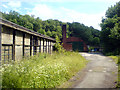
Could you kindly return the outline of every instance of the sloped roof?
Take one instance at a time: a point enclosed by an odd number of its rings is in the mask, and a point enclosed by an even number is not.
[[[19,30],[17,31],[21,31],[29,34],[43,38],[53,41],[55,41],[55,39],[44,35],[40,33],[38,33],[29,29],[26,28],[22,26],[16,24],[7,20],[0,18],[0,24],[5,26],[13,28]]]

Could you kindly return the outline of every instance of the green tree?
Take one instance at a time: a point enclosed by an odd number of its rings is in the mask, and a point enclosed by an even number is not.
[[[77,22],[69,23],[64,23],[58,20],[53,20],[51,19],[43,21],[38,17],[36,19],[34,15],[28,16],[30,15],[22,15],[17,12],[13,11],[10,11],[8,14],[4,13],[1,12],[3,18],[13,22],[17,24],[25,27],[32,30],[45,35],[50,36],[54,38],[56,38],[56,36],[60,39],[58,40],[62,40],[62,27],[60,27],[64,24],[68,25],[67,26],[67,35],[66,33],[67,38],[71,36],[74,36],[79,37],[84,40],[87,44],[92,45],[98,45],[93,43],[97,43],[93,41],[95,41],[94,38],[97,37],[99,38],[100,33],[98,32],[101,32],[95,29],[91,26],[91,27],[86,26],[83,24]]]
[[[97,45],[95,41],[94,43],[94,38],[96,37],[100,38],[100,31],[95,29],[91,26],[91,27],[86,26],[83,24],[81,24],[77,22],[72,22],[74,23],[68,23],[69,27],[70,35],[71,36],[79,37],[87,43],[85,44],[88,44],[92,46],[99,46],[100,42],[98,42]]]
[[[102,28],[101,35],[101,39],[102,45],[104,49],[104,53],[119,54],[120,54],[120,28],[119,30],[120,26],[120,2],[116,3],[116,5],[112,6],[109,8],[108,9],[106,12],[106,16],[105,20],[104,18],[102,19],[101,28]]]
[[[51,32],[49,31],[48,30],[46,34],[49,36],[52,36]]]

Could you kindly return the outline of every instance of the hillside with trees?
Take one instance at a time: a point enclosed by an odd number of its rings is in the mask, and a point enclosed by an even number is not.
[[[120,2],[116,3],[116,5],[109,7],[107,11],[106,12],[106,17],[102,19],[101,28],[102,28],[101,35],[101,42],[104,49],[104,53],[108,54],[108,55],[112,54],[116,55],[120,54]]]
[[[90,27],[86,26],[83,24],[77,22],[69,23],[70,22],[66,23],[62,22],[63,21],[48,19],[50,20],[44,20],[44,21],[38,17],[36,19],[34,15],[22,15],[19,13],[15,11],[10,11],[7,15],[7,13],[0,12],[2,14],[2,18],[10,21],[22,26],[35,31],[42,34],[49,36],[53,38],[56,38],[56,35],[61,41],[62,39],[62,27],[60,27],[64,24],[68,25],[67,26],[67,37],[74,36],[79,37],[85,41],[86,43],[87,44],[93,46],[99,46],[100,44],[100,31],[96,29],[94,29],[91,25]]]

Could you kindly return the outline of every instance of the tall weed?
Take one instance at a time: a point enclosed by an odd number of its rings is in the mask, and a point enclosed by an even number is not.
[[[63,53],[55,53],[51,55],[47,54],[44,53],[33,56],[28,59],[25,59],[18,62],[13,63],[15,64],[4,65],[2,68],[2,87],[5,88],[53,88],[58,86],[72,77],[73,75],[84,67],[85,67],[86,63],[86,61],[79,53],[73,52],[65,52]]]

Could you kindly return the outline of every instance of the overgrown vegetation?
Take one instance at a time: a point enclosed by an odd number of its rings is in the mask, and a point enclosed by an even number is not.
[[[64,23],[58,20],[51,20],[53,19],[46,20],[44,21],[40,19],[40,17],[35,18],[35,16],[34,15],[28,16],[30,15],[21,15],[20,13],[13,11],[8,12],[10,13],[6,13],[0,12],[0,13],[2,16],[2,18],[8,20],[17,24],[25,27],[29,29],[33,30],[37,32],[51,37],[56,38],[57,35],[60,41],[62,38],[62,26]],[[67,37],[74,36],[80,37],[80,38],[86,42],[86,44],[88,44],[94,46],[99,46],[100,42],[100,31],[96,29],[95,30],[92,26],[90,27],[86,26],[83,24],[76,22],[72,22],[74,23],[66,23],[67,29]]]
[[[118,56],[108,56],[111,58],[115,61],[116,64],[120,63],[118,59]]]
[[[110,56],[110,55],[115,55],[113,56],[110,57],[113,58],[115,61],[117,65],[118,63],[118,82],[117,87],[120,88],[120,56],[116,57],[118,56],[114,56],[116,55],[120,55],[120,0],[117,4],[116,2],[116,5],[109,7],[107,11],[106,12],[106,17],[102,19],[101,27],[102,29],[100,39],[101,37],[101,41],[102,45],[104,51],[103,52],[104,54]]]
[[[120,56],[108,56],[111,57],[114,61],[115,59],[116,64],[118,64],[118,79],[116,88],[120,88]]]
[[[117,88],[120,88],[120,56],[118,56],[118,79]]]
[[[55,39],[56,41],[56,42],[54,46],[56,51],[58,51],[58,53],[64,53],[65,51],[60,43],[61,42],[58,37],[57,35]]]
[[[106,18],[104,18],[102,19],[101,28],[102,28],[101,35],[101,42],[104,49],[104,54],[109,55],[119,55],[120,53],[120,0],[117,4],[116,2],[116,5],[109,7],[107,11],[106,12]]]
[[[118,58],[118,83],[117,87],[120,88],[120,55]]]
[[[80,70],[85,67],[85,66],[87,62],[79,53],[75,52],[66,52],[62,53],[53,53],[52,55],[46,54],[45,53],[39,54],[35,56],[30,57],[29,59],[25,59],[18,62],[16,62],[13,64],[8,65],[4,65],[2,68],[2,87],[5,88],[53,88],[58,86],[69,79],[74,75]]]

